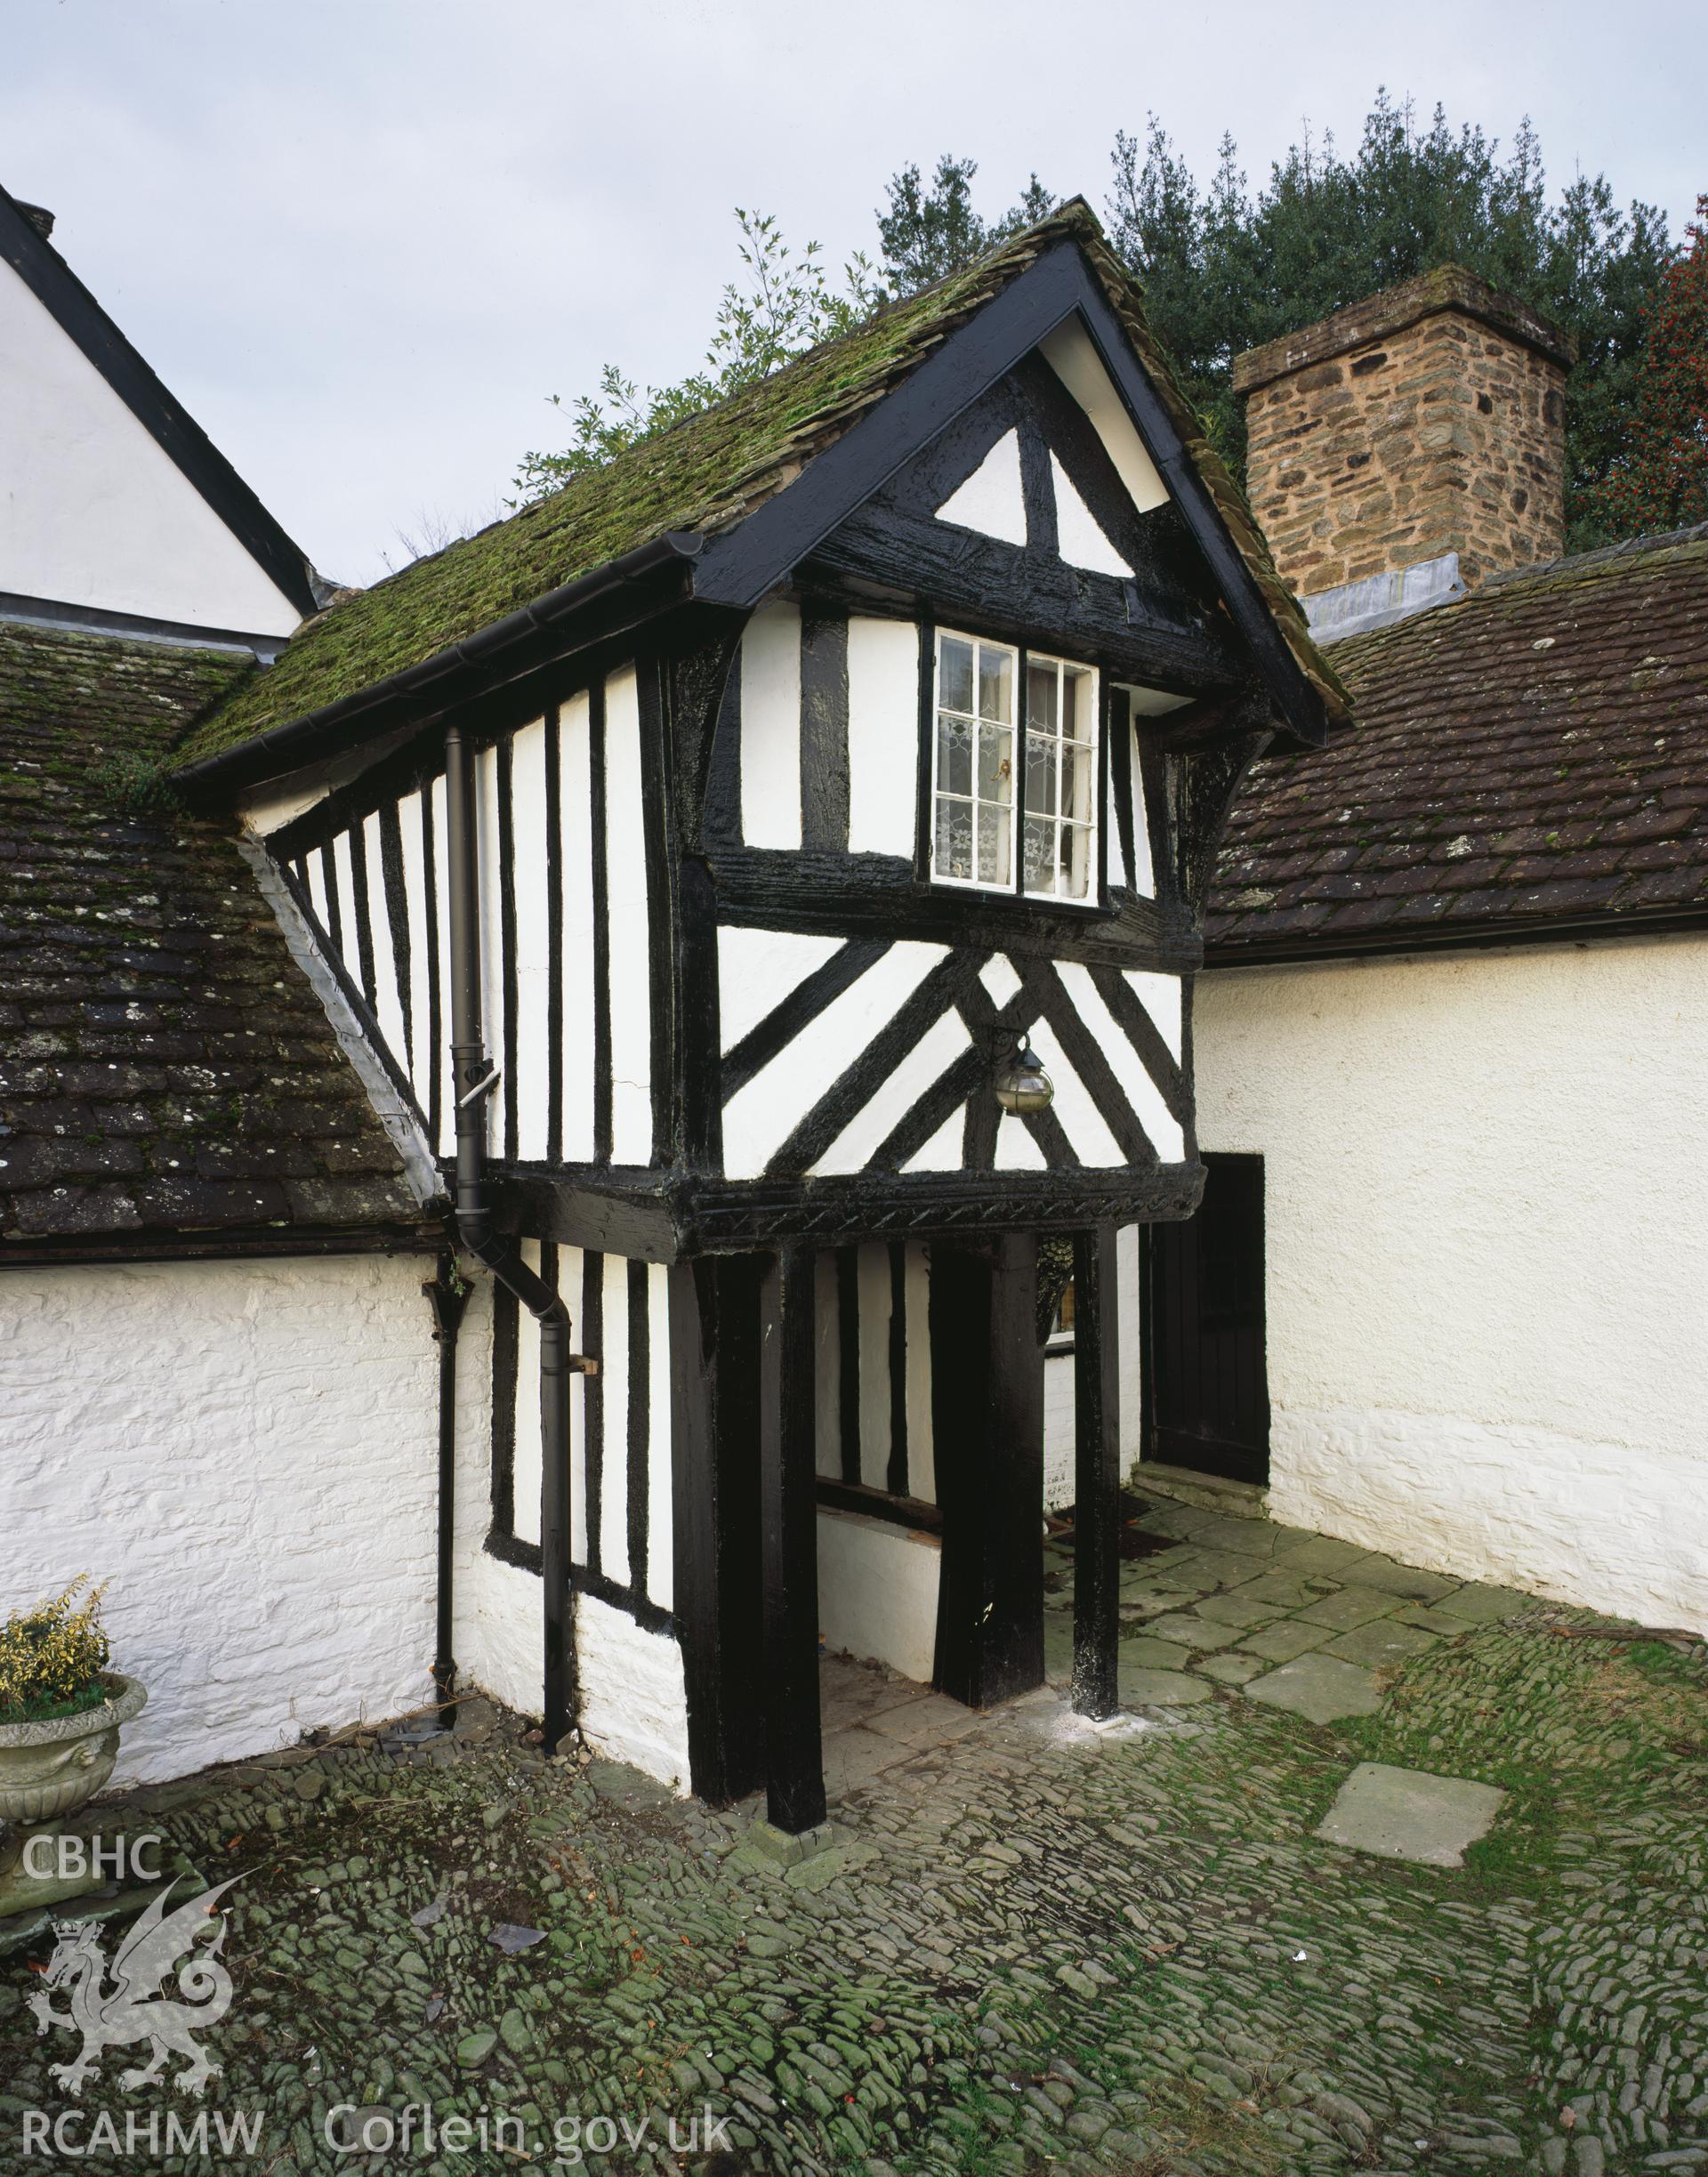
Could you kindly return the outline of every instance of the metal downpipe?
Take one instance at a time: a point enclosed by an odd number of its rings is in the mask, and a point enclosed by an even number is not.
[[[484,1044],[478,919],[479,867],[473,783],[473,753],[462,727],[454,722],[446,728],[447,869],[449,897],[453,1093],[455,1105],[455,1222],[461,1243],[538,1319],[542,1384],[542,1571],[544,1592],[544,1738],[546,1752],[555,1752],[574,1721],[576,1680],[570,1588],[570,1444],[568,1382],[574,1373],[592,1373],[595,1365],[570,1351],[571,1321],[563,1301],[522,1262],[515,1239],[494,1233],[485,1192],[487,1101],[500,1078]]]

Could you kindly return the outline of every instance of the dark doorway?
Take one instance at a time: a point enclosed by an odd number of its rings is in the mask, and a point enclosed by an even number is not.
[[[1149,1225],[1143,1230],[1144,1455],[1150,1459],[1245,1482],[1263,1483],[1269,1479],[1269,1408],[1265,1351],[1263,1201],[1263,1160],[1259,1155],[1205,1155],[1206,1187],[1199,1210],[1185,1222]]]

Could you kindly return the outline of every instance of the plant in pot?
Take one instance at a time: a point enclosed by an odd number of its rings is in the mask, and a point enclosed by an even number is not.
[[[0,1628],[0,1912],[5,1909],[5,1889],[23,1850],[26,1827],[59,1820],[75,1812],[107,1783],[116,1764],[121,1726],[141,1711],[148,1696],[141,1683],[109,1669],[110,1647],[101,1623],[101,1589],[89,1590],[82,1575],[56,1597],[12,1615]]]

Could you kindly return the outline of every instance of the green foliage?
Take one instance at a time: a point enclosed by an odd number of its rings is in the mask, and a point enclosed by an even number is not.
[[[1232,137],[1223,137],[1213,173],[1202,185],[1153,114],[1142,136],[1117,133],[1107,214],[1110,244],[1143,284],[1149,324],[1171,355],[1216,447],[1240,474],[1245,452],[1243,416],[1230,383],[1233,356],[1419,273],[1454,262],[1540,309],[1577,339],[1580,359],[1567,391],[1567,510],[1570,548],[1581,551],[1645,523],[1656,493],[1611,488],[1636,461],[1631,422],[1645,386],[1658,413],[1679,414],[1678,391],[1661,396],[1654,367],[1644,365],[1644,314],[1674,257],[1662,213],[1640,202],[1621,209],[1605,176],[1579,174],[1551,200],[1537,139],[1527,120],[1507,153],[1478,125],[1451,126],[1441,107],[1421,126],[1412,106],[1379,90],[1350,156],[1308,129],[1253,194]],[[790,359],[957,270],[1053,209],[1054,200],[1035,174],[1015,206],[987,222],[972,200],[977,162],[945,153],[930,172],[913,163],[891,178],[876,219],[881,264],[857,254],[834,289],[815,242],[796,255],[774,216],[739,212],[741,276],[725,287],[704,367],[674,385],[646,389],[609,364],[595,391],[568,404],[569,445],[527,456],[514,480],[520,505],[752,383]]]
[[[184,803],[170,775],[173,758],[164,759],[134,750],[121,750],[105,755],[91,770],[91,783],[98,794],[119,812],[140,815],[165,815],[181,811]]]
[[[1631,367],[1631,391],[1628,437],[1589,496],[1595,520],[1613,536],[1672,529],[1708,520],[1708,194],[1699,198],[1696,221],[1686,229],[1686,248],[1669,268],[1645,317],[1643,343]]]
[[[995,223],[985,222],[972,207],[971,186],[978,163],[945,154],[939,158],[930,187],[923,185],[919,165],[910,164],[887,184],[888,209],[876,214],[883,265],[894,294],[908,295],[957,270],[1026,227],[1049,216],[1056,202],[1034,173],[1019,202]]]
[[[602,367],[597,393],[580,397],[569,405],[570,442],[561,450],[528,452],[515,474],[513,507],[535,500],[590,469],[600,467],[622,451],[739,391],[794,357],[861,324],[885,298],[865,256],[857,254],[844,269],[842,287],[833,289],[816,240],[798,254],[791,249],[775,216],[737,208],[742,278],[725,286],[703,367],[673,386],[642,388],[613,363]]]
[[[1567,395],[1567,518],[1574,549],[1604,540],[1595,489],[1623,456],[1643,307],[1671,260],[1664,216],[1640,202],[1621,211],[1604,176],[1578,176],[1550,203],[1538,141],[1527,121],[1506,157],[1479,127],[1452,128],[1438,106],[1427,127],[1379,91],[1354,154],[1341,157],[1331,136],[1316,144],[1308,129],[1253,197],[1231,139],[1224,138],[1214,175],[1202,189],[1154,115],[1143,140],[1118,134],[1108,211],[1111,243],[1143,284],[1150,326],[1172,353],[1220,451],[1243,467],[1244,421],[1229,382],[1233,356],[1438,265],[1454,262],[1537,307],[1577,338],[1580,358]]]
[[[44,1721],[78,1713],[101,1705],[109,1695],[102,1676],[109,1662],[110,1646],[99,1621],[102,1590],[93,1589],[77,1608],[79,1591],[86,1585],[86,1576],[79,1576],[57,1597],[26,1611],[14,1612],[0,1628],[0,1725]]]

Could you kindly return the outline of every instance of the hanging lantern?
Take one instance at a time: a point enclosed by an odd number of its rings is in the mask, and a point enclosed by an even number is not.
[[[1053,1085],[1038,1056],[1024,1040],[1017,1049],[996,1067],[993,1084],[996,1099],[1004,1112],[1018,1115],[1047,1109],[1053,1100]]]

